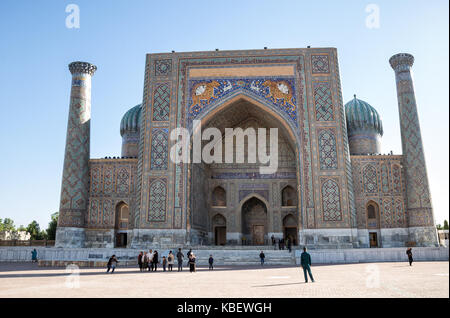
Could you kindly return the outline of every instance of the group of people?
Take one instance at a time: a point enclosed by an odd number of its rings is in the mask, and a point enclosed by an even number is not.
[[[138,265],[141,272],[146,271],[157,271],[158,264],[160,263],[159,256],[158,252],[150,249],[149,252],[143,252],[142,250],[138,256]],[[161,261],[163,269],[165,272],[167,267],[168,271],[173,271],[173,266],[175,262],[175,255],[170,251],[167,257],[163,256]],[[186,253],[187,260],[187,264],[189,267],[191,273],[196,272],[196,256],[191,249]],[[180,247],[176,255],[178,268],[179,272],[183,270],[183,264],[184,256]],[[211,254],[208,261],[209,263],[209,269],[213,271],[213,266],[214,260]]]
[[[286,238],[286,241],[284,238],[278,239],[275,238],[273,234],[271,237],[272,246],[273,244],[275,251],[278,247],[279,250],[284,250],[286,247],[291,253],[292,249],[292,245],[296,243],[295,241],[296,240],[289,237]]]
[[[142,250],[138,256],[138,265],[141,272],[148,271],[156,271],[159,263],[159,255],[157,251],[153,251],[150,248],[149,252],[143,252]],[[303,270],[305,281],[305,283],[308,283],[308,275],[312,282],[315,282],[311,271],[311,257],[304,246],[300,259],[301,266]],[[175,259],[175,255],[170,251],[167,257],[163,256],[162,261],[163,271],[166,271],[166,267],[168,267],[168,271],[172,271]],[[191,248],[186,255],[188,259],[187,263],[191,273],[196,272],[196,257]],[[113,274],[116,267],[119,262],[114,254],[112,255],[107,264],[107,274],[111,269]],[[179,272],[183,270],[183,263],[184,255],[179,247],[177,254],[176,254]],[[409,265],[412,266],[413,261],[412,248],[408,248],[406,252],[409,261]],[[209,270],[213,270],[214,259],[211,254],[208,261],[209,265]],[[264,266],[265,260],[265,255],[263,251],[259,254],[261,266]]]

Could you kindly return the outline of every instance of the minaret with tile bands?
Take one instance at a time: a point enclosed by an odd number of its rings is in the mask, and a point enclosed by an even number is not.
[[[403,163],[406,179],[405,181],[407,205],[406,210],[408,221],[410,240],[418,246],[433,246],[437,245],[437,235],[433,213],[422,140],[414,90],[413,82],[410,69],[414,62],[414,57],[410,54],[404,53],[400,53],[391,57],[389,61],[391,66],[395,70],[401,132],[403,158]]]
[[[56,247],[84,247],[84,232],[85,220],[88,208],[89,194],[89,174],[90,140],[91,96],[91,78],[98,67],[89,63],[83,62],[74,62],[69,64],[69,69],[72,74],[72,80],[68,121],[63,171],[60,202],[58,225],[56,236]]]

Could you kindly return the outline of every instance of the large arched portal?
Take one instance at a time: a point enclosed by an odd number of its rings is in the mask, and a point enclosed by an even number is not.
[[[267,207],[265,203],[256,197],[252,197],[243,204],[241,213],[242,217],[242,233],[249,243],[256,245],[264,245],[267,240],[268,219],[267,212]]]
[[[298,140],[287,120],[268,106],[263,105],[247,96],[243,95],[211,109],[205,116],[199,116],[201,130],[191,130],[190,158],[193,158],[194,151],[202,150],[202,162],[189,164],[189,221],[191,225],[191,238],[194,243],[197,236],[199,244],[207,236],[210,244],[216,244],[216,232],[212,219],[219,213],[227,218],[226,236],[228,244],[241,244],[244,237],[247,244],[263,244],[268,233],[283,237],[283,221],[279,212],[282,208],[281,193],[286,184],[292,185],[292,190],[298,189],[298,169],[299,165]],[[264,204],[264,223],[252,225],[244,231],[242,201],[254,193],[266,202],[270,202],[270,206]],[[270,174],[261,173],[260,166],[268,167],[271,163],[262,163],[258,147],[260,142],[259,135],[265,133],[265,155],[273,159],[276,153],[276,169]],[[239,141],[235,134],[232,143],[232,163],[228,159],[230,147],[226,147],[226,128],[236,132],[241,129],[243,136]],[[298,215],[297,201],[289,200],[289,207],[294,215]],[[194,146],[194,135],[202,136],[201,147]],[[277,151],[272,153],[271,144],[271,135],[276,141]],[[245,132],[256,132],[255,139],[250,138]],[[239,162],[238,155],[242,155],[244,162]],[[293,199],[301,196],[297,193],[293,193]],[[205,154],[210,156],[211,161],[205,160]],[[276,128],[276,136],[270,129]]]

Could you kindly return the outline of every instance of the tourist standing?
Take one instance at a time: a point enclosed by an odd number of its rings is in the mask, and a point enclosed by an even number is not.
[[[141,251],[138,256],[138,265],[141,272],[143,271],[143,252]]]
[[[157,251],[155,250],[153,254],[152,267],[152,271],[157,271],[157,266],[159,262],[159,256]]]
[[[310,265],[311,267],[311,258],[310,254],[306,252],[306,247],[303,248],[303,252],[301,255],[301,265],[304,271],[305,283],[308,283],[308,279],[307,274],[308,273],[310,278],[313,283],[314,281],[314,279],[312,275]]]
[[[190,268],[190,273],[195,272],[195,260],[196,262],[195,254],[191,252],[190,251],[188,263]]]
[[[117,259],[115,255],[112,255],[107,264],[107,274],[112,268],[111,274],[114,273],[115,268],[119,261]]]
[[[172,251],[170,251],[168,257],[168,270],[171,271],[173,270],[174,259],[174,255],[173,255]]]
[[[262,266],[264,266],[265,259],[265,255],[262,250],[260,254],[259,254],[261,265]]]
[[[162,260],[163,270],[165,273],[166,270],[167,260],[165,256],[163,256]]]
[[[209,270],[213,270],[213,266],[214,260],[211,254],[208,261],[209,263]]]
[[[35,249],[33,249],[32,253],[31,251],[32,258],[32,262],[38,262],[37,255],[37,250]]]
[[[188,265],[189,267],[189,262],[190,256],[192,253],[192,249],[190,249],[187,253]]]
[[[150,249],[148,255],[149,262],[148,267],[148,271],[153,271],[153,260],[154,254],[152,250],[153,249]]]
[[[406,252],[406,254],[407,254],[410,266],[412,266],[413,261],[412,248],[408,248]]]
[[[183,261],[184,256],[181,250],[181,247],[180,249],[179,247],[178,252],[176,256],[177,256],[178,267],[178,271],[182,271],[183,265],[182,263]]]
[[[288,238],[287,241],[287,245],[289,252],[290,254],[292,250],[292,243],[290,238]]]
[[[149,258],[147,252],[144,252],[143,258],[142,258],[143,260],[142,271],[148,270],[147,269],[149,265]]]
[[[272,246],[273,245],[275,245],[275,239],[273,234],[271,237]]]

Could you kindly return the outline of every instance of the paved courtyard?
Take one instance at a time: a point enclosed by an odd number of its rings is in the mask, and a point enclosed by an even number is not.
[[[134,268],[117,268],[114,274],[106,274],[103,268],[82,268],[78,275],[63,268],[39,268],[36,264],[12,263],[0,263],[0,297],[166,297],[175,298],[204,297],[223,298],[236,297],[240,298],[265,297],[281,298],[296,297],[449,297],[449,262],[416,262],[411,268],[406,262],[399,263],[348,264],[340,265],[313,266],[312,271],[316,282],[305,284],[301,268],[294,267],[220,267],[211,272],[206,268],[198,268],[196,273],[191,273],[185,268],[183,272],[150,272],[141,273]]]

